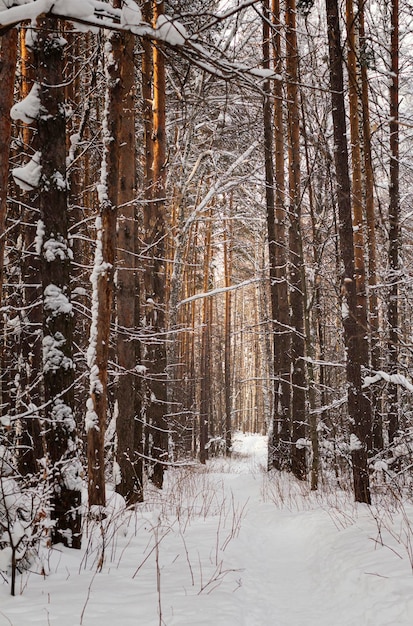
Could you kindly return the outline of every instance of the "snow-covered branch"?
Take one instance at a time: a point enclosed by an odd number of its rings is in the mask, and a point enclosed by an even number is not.
[[[179,302],[177,306],[178,308],[185,304],[192,302],[196,300],[205,298],[240,289],[255,283],[259,282],[263,279],[259,277],[260,278],[253,278],[249,279],[237,284],[226,287],[217,288],[203,293],[198,293],[183,300]]]
[[[141,10],[133,0],[124,0],[122,9],[113,8],[111,4],[97,0],[0,0],[0,36],[23,21],[34,21],[41,16],[53,16],[60,19],[71,21],[83,29],[95,31],[100,28],[114,30],[129,31],[138,36],[162,42],[173,48],[178,48],[186,59],[208,73],[224,80],[239,79],[247,83],[251,88],[260,89],[266,80],[281,80],[281,76],[276,74],[271,70],[259,68],[231,61],[219,50],[210,51],[202,42],[200,34],[190,35],[182,23],[168,15],[161,15],[154,29],[150,24],[143,21]],[[214,16],[215,21],[221,21],[255,3],[258,0],[249,0],[225,13]]]

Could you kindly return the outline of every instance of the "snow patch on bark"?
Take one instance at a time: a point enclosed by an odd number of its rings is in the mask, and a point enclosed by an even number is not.
[[[40,86],[38,83],[34,83],[28,95],[22,100],[13,106],[10,111],[10,115],[13,120],[19,120],[27,124],[29,124],[38,118],[40,110]]]
[[[49,284],[44,291],[44,308],[47,313],[52,317],[59,315],[72,315],[72,306],[68,299],[64,294],[61,288],[53,284]]]
[[[17,185],[24,191],[30,191],[37,188],[40,182],[42,168],[41,167],[41,152],[37,151],[29,162],[23,166],[12,169],[12,175]]]
[[[46,335],[43,339],[42,345],[43,349],[43,367],[45,373],[56,372],[62,368],[66,370],[73,368],[73,360],[65,355],[60,348],[64,346],[67,341],[59,331],[53,335]]]

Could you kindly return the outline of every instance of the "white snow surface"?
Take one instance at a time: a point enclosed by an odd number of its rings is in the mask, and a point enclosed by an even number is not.
[[[408,537],[412,538],[413,506],[405,503],[401,511],[380,506],[355,505],[350,494],[331,490],[327,493],[311,493],[307,486],[285,475],[266,471],[266,438],[258,435],[236,435],[233,458],[208,461],[206,468],[195,465],[168,470],[164,491],[146,488],[146,501],[131,512],[126,512],[121,498],[113,493],[107,508],[108,517],[104,523],[105,551],[102,572],[95,571],[102,553],[102,538],[98,523],[88,522],[81,552],[59,546],[44,555],[47,577],[26,573],[17,580],[18,597],[11,598],[6,574],[0,588],[0,626],[54,625],[65,626],[161,626],[355,626],[410,626],[413,622],[413,579]]]

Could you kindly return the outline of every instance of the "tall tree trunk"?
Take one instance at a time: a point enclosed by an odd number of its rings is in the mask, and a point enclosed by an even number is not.
[[[60,542],[72,547],[80,548],[81,540],[81,467],[77,454],[77,442],[74,414],[74,368],[72,358],[72,309],[70,301],[70,266],[71,252],[68,241],[68,232],[65,135],[65,116],[63,79],[64,43],[56,29],[56,22],[48,19],[39,19],[39,28],[34,52],[36,63],[36,78],[40,85],[40,110],[44,112],[38,119],[38,137],[41,148],[40,207],[41,228],[38,228],[43,295],[43,368],[44,378],[46,441],[50,467],[51,501],[52,518],[55,522],[51,532],[53,544]]]
[[[306,350],[309,360],[307,367],[308,376],[309,420],[309,432],[312,452],[311,465],[311,489],[315,491],[318,487],[319,467],[320,456],[319,451],[318,423],[316,409],[315,370],[313,362],[315,355],[315,343],[313,339],[311,329],[311,322],[315,328],[319,343],[319,352],[322,353],[323,333],[321,321],[321,294],[319,273],[322,257],[319,230],[316,225],[314,205],[314,194],[307,133],[306,126],[306,117],[304,103],[301,96],[301,113],[303,122],[304,148],[308,182],[307,181],[310,214],[312,227],[312,243],[314,270],[315,276],[314,293],[311,299],[311,305],[308,301],[308,294],[306,281],[304,281],[305,291],[305,328]],[[320,388],[323,382],[322,365],[320,375]],[[312,322],[310,314],[310,306],[313,310],[314,321]]]
[[[286,74],[288,109],[289,169],[290,260],[290,298],[292,335],[291,344],[292,376],[292,470],[297,478],[302,479],[306,478],[306,449],[302,441],[300,446],[297,442],[305,438],[307,417],[306,404],[306,385],[307,387],[305,356],[305,327],[304,323],[305,305],[304,268],[301,235],[301,218],[300,123],[298,89],[298,56],[296,22],[296,5],[295,0],[287,0],[285,16],[286,26]]]
[[[90,395],[87,405],[86,423],[88,454],[88,485],[89,505],[105,506],[106,500],[105,492],[104,441],[107,420],[108,398],[108,364],[113,298],[114,273],[116,244],[117,206],[120,139],[120,127],[122,110],[120,64],[121,34],[113,32],[108,37],[105,47],[106,92],[105,97],[103,142],[104,142],[101,178],[99,189],[100,214],[96,221],[97,235],[94,265],[91,279],[93,288],[92,301],[92,319],[88,352],[88,363],[90,370]]]
[[[398,287],[400,276],[399,254],[401,233],[400,228],[399,158],[399,4],[398,0],[392,0],[391,7],[391,73],[390,96],[390,150],[389,223],[389,276],[388,319],[389,332],[388,343],[388,364],[390,374],[397,374],[398,368],[399,342],[399,309],[398,305],[399,291]],[[398,385],[389,385],[387,403],[388,401],[388,428],[389,442],[393,441],[398,432],[399,428]]]
[[[364,0],[358,0],[358,11],[360,27],[361,73],[361,89],[362,113],[364,168],[367,233],[369,301],[370,356],[371,367],[374,372],[381,369],[381,358],[379,324],[379,309],[377,293],[377,252],[374,198],[374,178],[372,158],[371,136],[369,102],[369,88],[367,68],[365,26],[364,14],[365,4]],[[373,389],[369,399],[372,407],[372,448],[377,451],[383,449],[383,434],[382,415],[380,399]]]
[[[289,307],[288,291],[286,276],[287,268],[285,227],[286,215],[284,204],[284,150],[282,96],[282,88],[281,81],[277,81],[274,87],[275,107],[275,143],[276,177],[274,175],[274,146],[272,125],[273,117],[271,102],[271,86],[269,82],[264,83],[264,94],[263,109],[266,209],[269,262],[271,313],[273,332],[273,358],[274,364],[273,415],[269,445],[269,465],[279,469],[290,468],[290,363]],[[270,37],[270,19],[269,0],[263,0],[263,67],[267,69],[271,68]],[[276,72],[280,72],[281,54],[280,11],[278,0],[273,3],[275,34],[272,40],[275,48]]]
[[[358,323],[360,327],[364,329],[366,340],[361,342],[360,348],[363,352],[360,356],[362,367],[369,368],[369,343],[367,338],[369,334],[367,308],[366,278],[364,232],[363,197],[363,189],[361,155],[360,122],[360,115],[361,111],[359,70],[357,64],[360,57],[359,34],[359,16],[354,14],[354,0],[346,0],[346,15],[348,62],[349,94],[350,126],[351,159],[352,167],[352,207],[354,256],[357,306]],[[372,445],[371,433],[366,433],[366,444],[369,451]],[[363,401],[370,403],[369,399],[366,393]],[[365,410],[371,413],[371,408]]]
[[[8,180],[9,174],[9,157],[12,128],[10,110],[13,104],[18,42],[18,30],[14,29],[3,36],[0,41],[0,77],[2,88],[0,92],[0,209],[0,303],[3,303],[3,284],[4,260],[6,237],[5,229],[6,225]],[[0,378],[0,403],[8,410],[7,385],[3,375]],[[3,338],[0,347],[0,361],[2,373],[8,369],[6,360],[8,356]],[[1,316],[0,327],[2,339],[4,336],[3,323],[3,316]]]
[[[359,324],[365,327],[367,334],[367,303],[365,278],[366,274],[364,258],[364,227],[363,204],[363,191],[361,157],[360,122],[360,103],[359,96],[360,88],[359,73],[356,59],[360,57],[358,18],[355,17],[353,0],[346,0],[347,51],[348,65],[349,93],[350,127],[352,173],[352,202],[355,275],[357,296],[357,307],[359,319]],[[364,341],[365,354],[363,354],[363,365],[368,366],[368,343]]]
[[[0,143],[1,147],[0,154],[0,303],[2,299],[3,276],[5,241],[5,230],[7,206],[7,197],[9,166],[9,154],[11,138],[11,123],[10,110],[13,104],[14,92],[14,85],[16,69],[18,40],[18,29],[13,29],[2,37],[0,41],[0,78],[1,82],[0,103]]]
[[[166,350],[165,336],[166,326],[166,310],[165,289],[166,285],[165,250],[166,221],[165,216],[166,146],[165,123],[165,66],[162,45],[159,41],[153,48],[153,130],[152,201],[144,206],[144,239],[146,247],[146,261],[144,273],[145,302],[144,307],[144,324],[146,333],[145,346],[145,364],[147,368],[147,377],[148,393],[146,411],[146,416],[152,442],[151,455],[153,459],[153,465],[151,479],[158,488],[163,486],[164,466],[168,453],[167,395]],[[153,5],[153,23],[164,11],[164,2],[154,0]]]
[[[41,275],[40,258],[31,252],[36,249],[35,243],[39,212],[39,195],[37,189],[24,192],[25,207],[23,211],[24,229],[24,256],[22,262],[24,308],[25,312],[21,320],[21,351],[19,373],[22,407],[32,406],[33,412],[28,418],[20,421],[21,435],[19,461],[19,471],[23,474],[35,474],[38,470],[38,460],[44,457],[44,443],[39,418],[39,412],[35,409],[44,404],[43,389],[43,382],[39,374],[42,369],[42,341],[41,332],[43,316],[41,304]],[[26,45],[26,29],[20,29],[20,46],[21,98],[27,98],[34,84],[34,66],[32,50]],[[34,120],[21,128],[23,143],[26,150],[30,145],[35,150],[39,148],[39,140],[36,134]]]
[[[225,352],[224,353],[224,379],[225,411],[225,448],[227,456],[231,454],[232,436],[232,385],[231,366],[232,362],[231,357],[231,331],[232,327],[231,318],[232,314],[231,299],[231,291],[226,291],[225,296],[224,329]],[[229,288],[231,284],[232,264],[232,195],[229,205],[229,216],[226,222],[224,230],[224,263],[225,287]]]
[[[118,207],[117,262],[117,287],[116,294],[117,316],[117,349],[119,376],[117,388],[116,447],[116,459],[120,474],[117,478],[116,490],[124,496],[128,505],[142,500],[142,451],[140,443],[142,439],[142,428],[140,404],[140,379],[137,375],[135,367],[139,358],[139,343],[130,336],[134,330],[139,305],[138,280],[136,264],[137,232],[135,216],[136,174],[135,119],[136,100],[135,95],[135,75],[134,60],[135,38],[132,33],[121,33],[119,65],[121,83],[120,92],[122,112],[119,131],[119,169],[117,203]],[[117,1],[114,6],[120,8],[121,2]]]
[[[356,283],[355,278],[353,232],[351,209],[351,194],[346,133],[346,122],[344,102],[343,73],[343,60],[340,33],[339,15],[337,0],[326,0],[326,6],[330,68],[330,81],[335,149],[334,154],[336,171],[339,224],[340,251],[343,268],[342,284],[344,337],[346,349],[346,369],[348,389],[348,408],[351,432],[352,432],[351,447],[355,500],[361,502],[370,503],[370,491],[367,461],[367,448],[366,441],[371,429],[371,421],[369,411],[370,406],[365,400],[362,388],[362,379],[361,368],[364,351],[365,330],[358,324]]]
[[[211,314],[209,298],[205,297],[202,303],[201,349],[200,366],[200,382],[201,386],[200,395],[200,408],[199,412],[200,418],[200,462],[204,464],[209,456],[209,449],[208,442],[212,431],[210,403],[211,395],[211,384],[210,367],[211,351],[210,338]],[[203,290],[205,294],[208,290],[209,284],[212,248],[211,244],[212,216],[212,212],[208,213],[209,218],[205,225],[204,254],[203,277]]]

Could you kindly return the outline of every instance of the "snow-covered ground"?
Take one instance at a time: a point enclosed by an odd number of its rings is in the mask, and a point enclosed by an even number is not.
[[[164,492],[150,491],[137,513],[125,515],[115,497],[112,502],[112,514],[102,529],[90,526],[81,552],[59,549],[46,553],[44,562],[47,576],[31,573],[18,578],[18,596],[9,597],[9,583],[0,581],[0,626],[160,626],[402,626],[411,626],[413,622],[413,507],[406,504],[395,511],[387,497],[385,507],[354,506],[350,496],[342,493],[314,494],[288,477],[266,473],[265,468],[266,439],[258,435],[236,436],[234,458],[213,460],[206,468],[194,467],[169,471]]]

